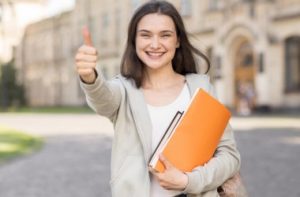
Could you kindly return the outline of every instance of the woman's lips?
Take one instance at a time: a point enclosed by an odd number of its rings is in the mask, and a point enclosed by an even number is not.
[[[152,58],[156,59],[161,57],[165,52],[146,52],[147,55],[151,58]]]

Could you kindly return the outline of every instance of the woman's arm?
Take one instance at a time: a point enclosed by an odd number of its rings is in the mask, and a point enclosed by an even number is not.
[[[232,130],[229,124],[224,132],[224,134],[212,159],[207,163],[203,166],[200,166],[194,169],[192,172],[186,173],[188,176],[188,183],[184,193],[200,193],[215,189],[219,186],[229,178],[233,176],[239,170],[240,166],[240,156],[237,150]]]
[[[211,190],[218,189],[216,188],[229,178],[233,176],[239,169],[240,165],[240,156],[236,148],[231,127],[228,125],[224,132],[224,134],[212,159],[207,163],[203,166],[196,167],[192,172],[187,172],[185,173],[179,170],[174,166],[162,155],[160,157],[161,162],[163,163],[166,168],[164,172],[160,173],[155,171],[153,168],[148,168],[151,172],[157,179],[162,187],[166,189],[179,190],[183,190],[183,193],[187,193],[198,194]]]
[[[219,186],[229,178],[233,176],[240,168],[240,155],[237,149],[236,144],[234,137],[233,131],[230,125],[228,124],[212,159],[203,166],[196,167],[192,172],[185,173],[188,175],[188,183],[185,189],[185,193],[196,193],[196,194],[204,192],[215,189]],[[213,86],[210,86],[210,94],[216,97],[216,94]]]
[[[114,119],[117,112],[118,111],[121,100],[121,95],[120,86],[117,81],[118,80],[106,81],[102,75],[101,71],[95,71],[97,76],[94,83],[93,84],[89,84],[85,83],[82,81],[80,83],[83,90],[86,96],[86,99],[89,106],[95,111],[99,114],[107,117],[111,120],[113,120]]]
[[[75,57],[76,69],[79,75],[80,79],[81,86],[86,96],[87,102],[91,108],[95,110],[99,114],[107,117],[112,120],[116,113],[119,107],[121,100],[121,95],[119,87],[115,82],[107,82],[104,78],[100,70],[97,70],[98,52],[94,46],[93,48],[90,34],[87,28],[84,28],[82,34],[83,32],[83,36],[84,44],[78,50]]]

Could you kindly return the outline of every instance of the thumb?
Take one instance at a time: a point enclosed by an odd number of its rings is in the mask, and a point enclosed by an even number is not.
[[[173,166],[170,162],[164,155],[160,154],[159,156],[159,160],[162,162],[166,169],[168,169],[172,167]]]
[[[85,26],[82,28],[82,32],[84,43],[85,45],[92,46],[92,42],[90,33],[87,26]]]

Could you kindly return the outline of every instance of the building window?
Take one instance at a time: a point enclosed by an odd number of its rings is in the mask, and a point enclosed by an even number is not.
[[[224,0],[209,0],[208,7],[209,10],[216,10],[224,8],[225,4]]]
[[[214,80],[221,79],[222,77],[222,69],[221,64],[222,66],[222,60],[220,56],[216,56],[214,59],[214,63],[215,61],[214,66],[215,64],[214,73],[214,77],[213,75]]]
[[[263,73],[265,69],[264,66],[264,55],[265,54],[261,53],[259,55],[259,72],[262,73]]]
[[[120,43],[121,29],[121,13],[120,9],[116,9],[115,18],[115,29],[116,27],[115,36],[115,42],[118,47]]]
[[[182,16],[191,16],[192,12],[192,9],[191,0],[181,0],[180,3],[180,12]]]
[[[287,39],[286,38],[285,45],[285,61],[286,65],[285,74],[285,91],[288,92],[299,92],[300,90],[300,36],[294,36]]]
[[[213,83],[217,80],[221,79],[222,77],[222,67],[221,69],[222,60],[220,55],[214,55],[213,53],[213,49],[212,47],[207,49],[207,56],[209,59],[211,64],[210,69],[208,73],[208,74],[211,78],[212,83]]]
[[[3,12],[3,6],[1,2],[0,3],[0,24],[2,22]]]
[[[110,19],[108,14],[107,13],[103,13],[101,17],[101,24],[102,22],[101,27],[102,27],[101,30],[101,36],[100,45],[102,46],[106,46],[108,45],[107,36],[109,31],[109,27],[110,23],[109,25],[110,20],[109,22]]]
[[[103,13],[105,14],[102,14],[102,28],[104,29],[108,27],[109,25],[109,17],[107,13]]]
[[[242,67],[249,67],[253,66],[254,62],[253,49],[252,45],[249,43],[245,43],[241,45],[237,55],[238,59],[237,66]]]
[[[218,5],[217,7],[218,3],[218,0],[209,0],[209,2],[208,6],[209,10],[212,10],[217,9]]]

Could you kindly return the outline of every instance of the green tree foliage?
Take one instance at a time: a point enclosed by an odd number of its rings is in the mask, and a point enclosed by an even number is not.
[[[23,86],[17,83],[16,76],[16,70],[14,66],[14,62],[12,60],[11,62],[4,64],[0,65],[0,110],[5,110],[9,107],[17,107],[21,106],[25,104],[24,90]]]

